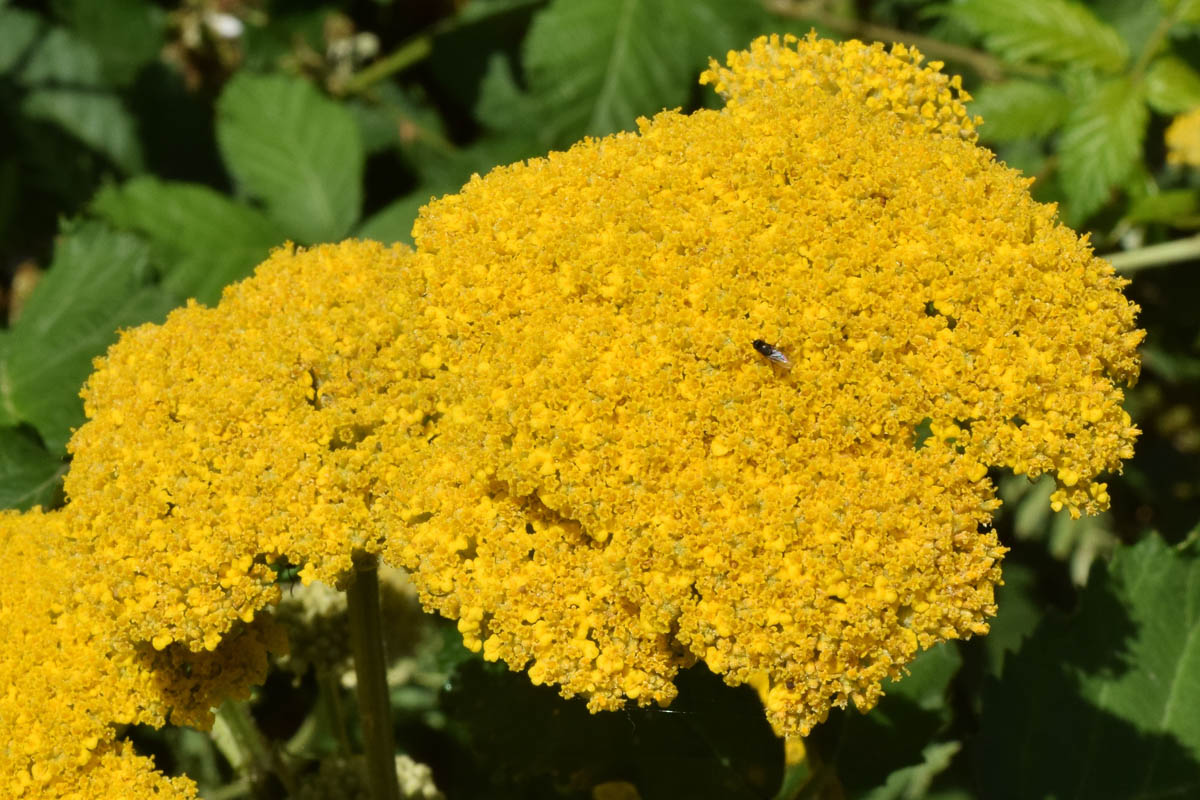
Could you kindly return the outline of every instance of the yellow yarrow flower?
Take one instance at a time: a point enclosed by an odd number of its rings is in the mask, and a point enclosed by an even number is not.
[[[1200,167],[1200,107],[1175,117],[1165,133],[1165,141],[1168,149],[1167,158],[1168,163]]]
[[[764,39],[705,74],[731,101],[723,111],[669,112],[639,122],[639,132],[583,142],[569,151],[496,170],[424,209],[413,231],[450,382],[458,384],[438,442],[458,457],[443,461],[427,523],[389,541],[388,555],[412,568],[427,603],[458,620],[467,645],[588,700],[592,710],[672,699],[675,671],[699,658],[732,683],[762,685],[769,719],[780,734],[804,734],[835,705],[873,706],[885,677],[897,677],[918,651],[942,640],[986,632],[1003,549],[987,525],[998,502],[986,473],[991,466],[1058,478],[1054,506],[1092,514],[1108,505],[1101,473],[1119,468],[1136,437],[1117,385],[1137,377],[1135,314],[1110,266],[1028,194],[1028,181],[973,144],[973,127],[951,89],[912,52],[810,39],[801,42]],[[790,370],[751,347],[756,339],[778,348]],[[919,446],[914,432],[927,420],[933,434]]]
[[[407,466],[421,462],[427,444],[421,433],[438,405],[413,341],[420,289],[403,268],[406,252],[363,241],[305,249],[280,248],[248,280],[227,289],[217,309],[191,304],[172,313],[165,323],[128,330],[97,365],[83,392],[88,419],[68,444],[74,458],[65,486],[74,523],[93,537],[93,547],[112,564],[106,584],[119,603],[126,639],[163,649],[176,641],[193,650],[214,650],[230,627],[276,602],[280,594],[270,565],[285,559],[303,567],[302,578],[333,583],[350,568],[353,549],[378,550],[383,539],[404,528]]]
[[[302,566],[303,579],[337,583],[358,549],[410,568],[425,605],[457,620],[466,645],[605,710],[628,701],[669,703],[678,669],[702,659],[730,683],[756,686],[778,733],[802,736],[837,704],[869,708],[922,647],[986,631],[1003,549],[987,526],[996,505],[989,467],[1058,479],[1053,505],[1077,514],[1107,507],[1102,472],[1119,469],[1137,432],[1121,409],[1119,385],[1137,377],[1135,315],[1110,267],[1028,195],[1028,182],[977,148],[958,85],[904,50],[766,38],[705,74],[729,100],[725,110],[662,114],[625,133],[499,170],[426,207],[415,228],[416,253],[365,242],[280,250],[211,310],[194,305],[121,336],[84,389],[88,422],[73,437],[66,519],[109,574],[94,583],[109,595],[114,641],[164,654],[216,652],[279,595],[269,565],[283,559]],[[263,637],[244,650],[245,665],[266,656]]]
[[[90,771],[89,766],[112,752],[112,732],[107,723],[118,717],[130,722],[139,718],[138,697],[146,687],[136,666],[125,670],[106,658],[89,625],[72,613],[74,574],[83,559],[72,553],[61,513],[44,514],[37,508],[26,514],[9,511],[0,512],[0,554],[7,573],[0,585],[0,629],[6,646],[0,662],[0,785],[10,787],[12,797],[56,797]],[[106,688],[107,679],[116,685]]]
[[[730,51],[726,68],[714,60],[700,78],[701,84],[711,84],[731,108],[746,98],[754,98],[764,91],[817,87],[850,104],[874,111],[890,112],[907,133],[934,133],[976,142],[979,118],[969,114],[965,105],[972,97],[962,89],[961,77],[941,74],[942,61],[922,67],[923,56],[915,49],[896,43],[888,52],[881,43],[866,44],[856,40],[840,43],[819,38],[812,32],[802,41],[792,35],[758,37],[746,51]]]
[[[180,649],[159,653],[147,647],[113,646],[115,616],[103,586],[105,566],[70,528],[66,513],[33,511],[26,513],[0,512],[0,557],[7,574],[0,586],[0,633],[6,646],[0,664],[0,782],[13,798],[194,797],[194,786],[187,779],[168,779],[155,771],[152,759],[136,755],[127,743],[116,741],[116,726],[141,723],[161,726],[168,719],[183,724],[211,724],[211,708],[228,695],[247,696],[250,687],[266,679],[265,647],[280,644],[261,622],[244,635],[228,637],[220,651],[197,656]]]

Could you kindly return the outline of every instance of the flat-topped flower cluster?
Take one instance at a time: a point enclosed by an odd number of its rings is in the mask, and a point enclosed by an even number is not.
[[[701,659],[730,683],[756,686],[777,733],[804,735],[836,705],[869,708],[919,651],[939,641],[986,632],[1003,549],[987,525],[997,505],[989,468],[1057,479],[1052,505],[1076,515],[1107,507],[1103,473],[1119,469],[1137,433],[1121,406],[1121,385],[1137,378],[1135,314],[1110,266],[1028,194],[1028,182],[977,146],[960,85],[908,49],[765,37],[702,76],[728,99],[724,110],[659,114],[632,132],[580,143],[567,152],[498,169],[424,208],[414,230],[416,251],[363,242],[279,251],[212,309],[189,305],[160,325],[125,332],[85,387],[89,422],[75,434],[65,510],[3,519],[10,528],[49,523],[91,563],[68,609],[104,608],[93,634],[111,653],[138,652],[147,671],[161,655],[220,653],[232,639],[269,643],[254,622],[278,599],[271,563],[304,564],[303,577],[335,583],[359,550],[408,568],[426,606],[457,620],[466,645],[601,709],[673,699],[676,671]],[[7,769],[26,772],[63,743],[47,732],[41,747],[10,760]],[[101,725],[135,716],[93,703],[88,712]],[[770,342],[788,363],[763,358],[752,341]]]

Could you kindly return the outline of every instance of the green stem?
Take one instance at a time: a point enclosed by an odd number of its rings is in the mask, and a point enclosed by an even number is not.
[[[889,43],[901,42],[914,47],[928,57],[969,66],[987,81],[999,81],[1009,74],[1022,74],[1032,77],[1048,77],[1054,73],[1040,65],[1007,63],[985,52],[902,30],[879,25],[830,13],[821,2],[794,0],[764,0],[767,10],[781,16],[812,21],[817,24],[843,34],[869,41],[879,41]]]
[[[373,800],[399,800],[400,794],[395,763],[395,750],[389,694],[386,679],[386,658],[384,654],[378,576],[378,557],[371,555],[355,554],[355,580],[346,588],[350,625],[351,640],[357,679],[357,692],[369,785]]]
[[[247,701],[227,699],[217,711],[217,724],[223,727],[228,735],[222,736],[215,730],[217,743],[234,767],[245,771],[251,786],[258,786],[266,775],[273,774],[277,777],[289,794],[294,794],[297,787],[291,772],[279,757],[267,745],[252,716]]]
[[[332,671],[321,669],[318,673],[318,690],[320,700],[328,717],[328,723],[333,727],[338,743],[340,755],[349,756],[352,751],[347,733],[345,717],[342,706],[340,682]]]
[[[212,790],[208,793],[201,795],[207,800],[236,800],[250,795],[252,791],[251,782],[244,778],[238,778],[230,783]]]
[[[1149,37],[1137,60],[1130,71],[1131,79],[1135,84],[1141,81],[1145,71],[1153,57],[1157,52],[1168,33],[1178,20],[1178,11],[1163,17]]]
[[[1104,256],[1119,273],[1130,273],[1148,268],[1200,258],[1200,235]]]
[[[362,93],[376,83],[423,60],[431,54],[433,47],[431,34],[426,33],[414,37],[404,42],[395,50],[349,78],[342,88],[343,93],[349,95]]]

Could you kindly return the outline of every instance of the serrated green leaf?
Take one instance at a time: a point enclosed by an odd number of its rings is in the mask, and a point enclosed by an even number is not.
[[[357,230],[356,235],[363,238],[373,239],[387,243],[398,242],[412,244],[412,226],[421,207],[431,200],[430,193],[419,190],[395,201],[367,219]]]
[[[979,133],[984,140],[1001,142],[1045,136],[1059,127],[1065,119],[1069,106],[1065,93],[1056,87],[1040,81],[1012,80],[1003,83],[985,84],[975,95],[970,107],[971,113],[981,115],[984,121]]]
[[[447,721],[447,730],[466,743],[483,768],[486,785],[468,789],[458,783],[464,797],[563,797],[550,787],[571,785],[587,789],[613,778],[613,765],[621,765],[621,777],[635,785],[641,800],[677,800],[681,798],[720,798],[724,800],[762,800],[778,787],[782,778],[783,744],[771,731],[756,693],[747,686],[729,687],[701,664],[680,672],[676,680],[679,694],[667,709],[628,707],[620,712],[588,713],[582,698],[563,699],[550,687],[532,685],[525,676],[475,658],[461,663],[445,685],[440,704]]]
[[[1032,484],[1024,477],[1014,477],[1014,483],[1024,484],[1025,490],[1017,503],[1013,518],[1014,531],[1019,539],[1029,539],[1043,536],[1051,515],[1050,498],[1056,487],[1052,477],[1043,476]]]
[[[10,328],[6,347],[0,351],[0,405],[5,423],[26,422],[36,427],[50,452],[62,453],[72,428],[83,422],[82,403],[77,393],[91,370],[91,361],[116,340],[118,328],[163,318],[176,299],[151,283],[149,246],[133,234],[116,232],[98,223],[86,223],[66,231],[57,241],[53,262],[28,301],[17,323]]]
[[[282,76],[259,76],[241,73],[228,84],[217,103],[217,138],[223,157],[243,192],[263,202],[269,215],[292,237],[305,244],[337,240],[347,235],[361,212],[364,153],[359,131],[352,114],[300,79]]]
[[[1006,560],[1003,566],[1003,584],[996,588],[997,615],[989,621],[989,633],[983,639],[990,673],[998,676],[1002,673],[1005,654],[1019,650],[1022,642],[1033,632],[1041,618],[1044,609],[1034,595],[1036,576],[1032,569],[1016,561]]]
[[[521,131],[529,126],[541,112],[535,99],[520,89],[507,58],[501,53],[496,53],[489,58],[487,70],[481,83],[479,100],[474,113],[488,128],[498,131]]]
[[[769,21],[759,3],[731,4],[723,0],[556,0],[535,16],[524,44],[522,62],[527,91],[521,92],[504,59],[492,59],[476,111],[483,123],[494,130],[527,132],[546,148],[566,146],[586,135],[598,136],[632,128],[637,117],[686,104],[700,71],[711,56],[722,56],[730,48],[744,46],[752,36],[766,29]]]
[[[87,145],[107,156],[128,175],[140,172],[143,166],[142,152],[132,120],[119,99],[113,96],[74,90],[43,89],[29,94],[21,108],[28,117],[54,123]]]
[[[1200,218],[1200,190],[1192,189],[1178,189],[1164,191],[1157,194],[1146,195],[1135,200],[1126,216],[1126,220],[1133,223],[1148,223],[1153,222],[1171,224],[1193,221]]]
[[[456,21],[460,24],[469,24],[481,21],[493,16],[530,6],[544,4],[547,0],[470,0],[461,8],[456,17]]]
[[[947,688],[962,664],[962,657],[954,642],[943,642],[923,652],[910,665],[905,676],[896,681],[884,681],[884,691],[888,696],[908,698],[921,710],[937,712],[945,709]]]
[[[1163,22],[1163,15],[1157,4],[1148,0],[1085,0],[1087,4],[1099,18],[1105,21],[1118,31],[1131,53],[1142,53],[1155,36],[1155,32]]]
[[[1160,4],[1166,12],[1174,14],[1179,21],[1191,23],[1200,22],[1200,0],[1160,0]]]
[[[0,75],[7,73],[22,62],[29,54],[29,48],[34,44],[40,28],[45,27],[45,23],[38,15],[20,9],[0,8]]]
[[[99,58],[90,44],[62,28],[50,28],[33,42],[15,80],[25,91],[21,105],[23,113],[30,118],[52,123],[105,156],[128,174],[142,170],[143,160],[141,146],[134,123],[119,97],[101,82],[101,66]]]
[[[416,92],[407,92],[395,83],[385,83],[373,88],[369,100],[360,98],[346,102],[345,107],[354,117],[359,127],[365,150],[370,154],[396,146],[406,151],[419,144],[431,145],[447,150],[455,149],[447,137],[444,123],[437,111],[422,95]]]
[[[1009,61],[1069,65],[1087,65],[1102,71],[1113,73],[1121,71],[1128,61],[1128,47],[1116,30],[1096,17],[1092,11],[1082,4],[1072,0],[961,0],[945,8],[945,13],[982,37],[987,48]]]
[[[165,15],[163,11],[145,0],[106,0],[102,4],[91,0],[57,0],[54,4],[55,10],[67,23],[75,35],[89,43],[98,55],[107,79],[117,85],[129,84],[142,66],[156,59],[162,47],[164,37]]]
[[[484,137],[468,147],[451,151],[429,148],[422,150],[423,157],[416,165],[423,179],[421,191],[437,195],[456,191],[468,181],[473,174],[485,175],[497,166],[510,164],[539,154],[538,145],[529,139],[516,137]]]
[[[547,147],[563,146],[587,135],[603,135],[631,127],[638,116],[683,104],[687,96],[686,38],[670,11],[671,2],[650,2],[646,0],[557,0],[535,16],[523,46],[523,64],[530,98],[507,116],[498,115],[498,104],[515,105],[515,82],[510,81],[498,102],[485,93],[479,107],[481,119],[496,130],[513,129],[513,112],[528,120],[525,126]],[[502,83],[492,79],[485,83],[484,92],[495,92]]]
[[[61,489],[62,476],[66,473],[66,466],[60,456],[49,453],[35,436],[23,429],[7,427],[0,429],[0,508],[14,508],[26,510],[35,505],[50,506],[55,500]]]
[[[254,267],[266,258],[271,248],[281,245],[287,237],[280,227],[261,212],[201,185],[160,181],[152,177],[139,177],[119,186],[104,187],[93,200],[92,211],[116,227],[145,235],[154,246],[155,260],[163,270],[163,285],[172,294],[182,297],[194,297],[207,305],[218,301],[223,287],[250,274]]]
[[[1200,656],[1200,558],[1194,546],[1185,552],[1174,551],[1154,535],[1136,545],[1118,550],[1108,570],[1092,576],[1073,618],[1047,617],[1017,653],[1007,658],[1002,681],[989,683],[984,692],[978,764],[981,783],[991,797],[1191,797],[1200,793]]]
[[[959,741],[933,743],[927,746],[922,753],[922,762],[893,772],[883,785],[863,795],[861,800],[915,800],[928,797],[928,791],[934,778],[946,770],[962,747]]]
[[[1078,224],[1108,201],[1112,188],[1123,182],[1140,159],[1148,114],[1141,86],[1121,77],[1103,84],[1094,93],[1070,111],[1058,144],[1062,185],[1071,203],[1066,210],[1068,221]]]
[[[817,756],[819,761],[835,769],[847,796],[856,797],[885,785],[890,775],[923,763],[923,752],[946,724],[950,714],[946,696],[951,682],[961,666],[962,658],[955,642],[944,642],[920,654],[909,666],[909,675],[898,681],[885,681],[884,694],[877,707],[865,714],[849,709],[831,713],[829,720],[815,729],[805,743]]]
[[[1177,114],[1200,106],[1200,74],[1183,60],[1173,55],[1157,58],[1151,65],[1145,76],[1147,99],[1150,105],[1157,111],[1164,114]]]

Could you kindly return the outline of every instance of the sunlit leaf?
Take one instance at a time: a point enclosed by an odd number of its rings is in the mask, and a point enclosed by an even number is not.
[[[1193,225],[1200,217],[1200,191],[1193,189],[1176,189],[1143,196],[1135,200],[1126,216],[1127,221],[1139,223],[1157,222],[1171,224],[1191,221]]]
[[[162,48],[166,14],[159,8],[146,0],[57,0],[54,5],[57,13],[64,18],[74,34],[89,43],[98,55],[106,78],[112,83],[121,85],[129,83],[143,65],[157,59]]]
[[[1059,143],[1060,169],[1063,186],[1070,200],[1068,219],[1074,222],[1082,221],[1106,203],[1113,188],[1125,180],[1140,159],[1148,114],[1142,87],[1125,78],[1119,78],[1101,85],[1096,92],[1073,108],[1067,118]]]
[[[909,675],[897,681],[886,681],[884,696],[876,707],[864,715],[856,710],[834,711],[827,722],[817,727],[804,743],[825,765],[835,770],[839,781],[849,796],[858,797],[886,786],[897,771],[916,777],[914,769],[925,763],[925,749],[931,746],[950,718],[947,695],[951,681],[961,666],[962,659],[955,642],[944,642],[920,654],[908,667]],[[878,797],[892,797],[896,795],[885,792]],[[894,779],[903,784],[904,777]]]
[[[17,428],[0,428],[0,508],[16,508],[24,510],[34,505],[49,506],[60,492],[62,478],[66,468],[61,457],[46,450],[36,436],[25,430]]]
[[[975,95],[970,107],[971,113],[981,115],[984,121],[980,131],[981,138],[990,141],[1004,141],[1045,136],[1060,126],[1066,117],[1069,107],[1065,94],[1055,86],[1042,82],[1019,80],[1012,80],[1001,83],[985,84]]]
[[[28,45],[15,79],[24,91],[21,107],[27,117],[55,124],[86,145],[103,154],[127,173],[139,172],[143,162],[141,145],[132,119],[119,97],[103,83],[100,59],[90,44],[65,29],[38,25],[40,29]],[[17,37],[25,34],[27,28],[26,22],[19,22]]]
[[[945,13],[983,37],[986,47],[1009,61],[1017,62],[1030,61],[1051,64],[1084,64],[1106,72],[1119,72],[1128,61],[1128,47],[1117,31],[1101,20],[1086,6],[1072,0],[961,0],[945,7]]]
[[[1180,58],[1173,56],[1165,56],[1153,61],[1145,76],[1147,100],[1155,110],[1165,114],[1177,114],[1200,106],[1200,73]]]
[[[431,197],[425,192],[419,190],[414,193],[398,199],[364,221],[355,234],[360,237],[379,240],[386,243],[397,242],[412,244],[411,230],[420,208],[430,201]]]
[[[756,34],[766,31],[768,20],[759,3],[732,4],[721,0],[557,0],[536,15],[524,44],[522,63],[526,90],[522,92],[506,61],[493,59],[477,110],[484,123],[497,130],[525,129],[547,148],[566,145],[586,135],[601,135],[632,128],[637,117],[686,104],[708,57],[722,57],[730,48],[743,46]]]
[[[1200,645],[1200,560],[1195,547],[1175,552],[1154,535],[1134,546],[1119,549],[1108,569],[1092,576],[1073,617],[1048,616],[1017,652],[1006,659],[1002,681],[993,681],[985,688],[979,762],[981,784],[989,797],[1189,797],[1200,793]]]
[[[240,73],[225,89],[217,103],[217,139],[229,169],[247,195],[263,202],[269,216],[290,236],[305,244],[338,240],[347,234],[360,215],[364,156],[359,130],[351,113],[302,80],[280,75],[262,76]]]
[[[83,422],[82,402],[77,393],[91,369],[91,361],[116,340],[118,328],[163,318],[177,300],[152,283],[149,246],[133,234],[115,232],[97,223],[86,223],[69,230],[57,241],[53,263],[31,296],[0,353],[0,424],[9,425],[25,422],[34,426],[52,453],[62,453],[72,428]]]
[[[225,285],[249,275],[253,267],[265,259],[271,248],[283,244],[287,237],[280,227],[261,212],[206,187],[195,184],[164,182],[150,176],[132,180],[121,186],[102,189],[93,201],[92,210],[117,227],[142,233],[153,243],[156,261],[163,271],[163,285],[175,295],[196,298],[205,303],[215,303]]]

